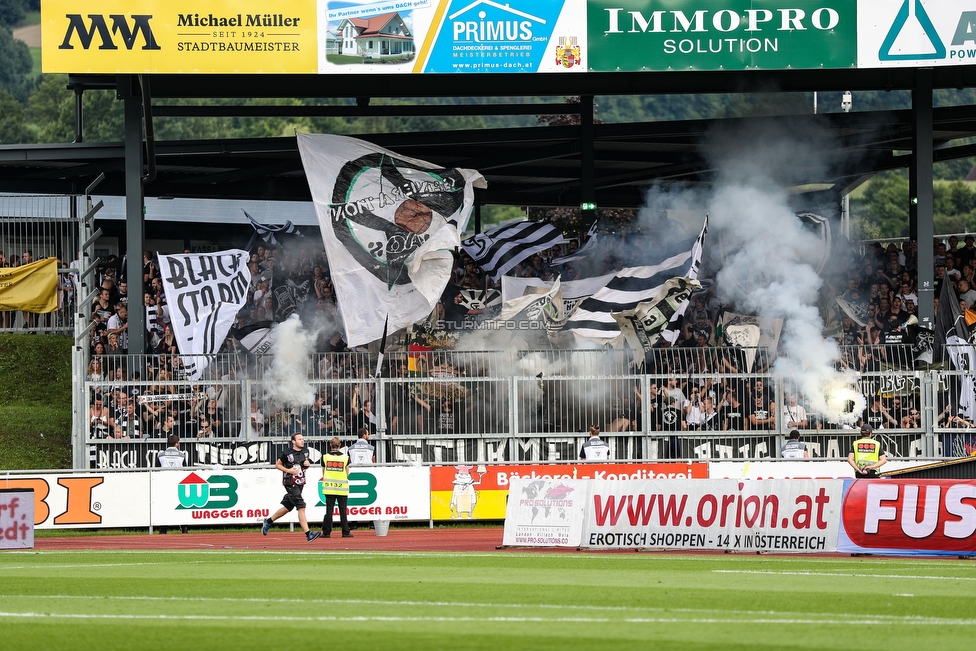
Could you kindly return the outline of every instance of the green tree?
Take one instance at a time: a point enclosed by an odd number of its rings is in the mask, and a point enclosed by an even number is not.
[[[30,97],[29,104],[30,127],[36,141],[45,143],[70,142],[74,134],[74,95],[66,89],[67,75],[48,74],[43,76],[35,93]]]
[[[908,235],[908,226],[909,186],[907,178],[904,174],[895,172],[885,172],[874,177],[865,191],[863,199],[858,206],[863,219],[877,227],[881,237],[902,237]]]
[[[24,121],[24,106],[8,92],[0,90],[0,144],[17,144],[29,142],[33,139],[33,134]]]
[[[0,0],[0,24],[5,25],[10,27],[14,27],[24,19],[28,8],[28,4],[27,0]]]
[[[31,86],[29,78],[33,65],[29,49],[26,44],[18,39],[14,39],[11,31],[8,27],[0,25],[0,90],[5,90],[22,102],[26,102],[30,94]]]

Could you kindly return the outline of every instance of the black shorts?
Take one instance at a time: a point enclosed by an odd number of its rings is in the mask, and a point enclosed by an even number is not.
[[[285,486],[286,493],[281,502],[282,506],[289,512],[294,509],[306,509],[306,503],[303,498],[302,493],[304,485],[300,485],[296,486]]]

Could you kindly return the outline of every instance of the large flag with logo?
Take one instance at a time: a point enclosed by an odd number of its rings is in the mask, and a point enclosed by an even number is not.
[[[404,157],[365,141],[342,136],[298,134],[298,144],[318,218],[342,317],[347,345],[362,345],[382,338],[386,327],[390,333],[424,319],[429,314],[449,282],[454,252],[473,208],[474,188],[486,188],[486,181],[476,170],[444,169],[421,160]]]
[[[541,222],[521,221],[490,230],[465,239],[462,243],[464,249],[477,265],[485,271],[486,275],[495,280],[528,258],[555,245],[567,242],[560,231],[550,224]]]
[[[633,310],[642,302],[653,301],[664,284],[672,278],[679,277],[696,280],[702,256],[704,236],[707,231],[707,215],[698,238],[683,241],[648,252],[654,263],[642,266],[625,268],[618,272],[610,282],[588,299],[584,300],[570,317],[564,329],[580,337],[602,341],[613,339],[622,334],[619,325],[613,314]],[[686,309],[684,304],[671,319],[675,319]]]
[[[247,265],[249,255],[246,251],[235,249],[215,253],[158,255],[163,286],[173,330],[187,373],[191,380],[198,380],[209,365],[213,355],[217,353],[235,320],[237,314],[247,301],[250,275]]]
[[[48,313],[57,309],[57,260],[53,257],[12,268],[0,268],[0,310],[7,311],[19,310],[35,313]]]

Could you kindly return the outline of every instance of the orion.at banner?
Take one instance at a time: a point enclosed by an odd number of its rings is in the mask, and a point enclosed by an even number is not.
[[[594,548],[631,547],[653,549],[717,549],[741,551],[811,552],[836,549],[841,507],[842,483],[795,480],[735,481],[724,480],[680,481],[652,480],[644,482],[619,482],[593,481],[581,545]]]

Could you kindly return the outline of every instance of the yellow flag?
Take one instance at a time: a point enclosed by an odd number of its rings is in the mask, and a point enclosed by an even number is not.
[[[19,310],[36,313],[45,313],[54,311],[57,307],[57,259],[52,257],[15,268],[0,268],[0,311]]]

